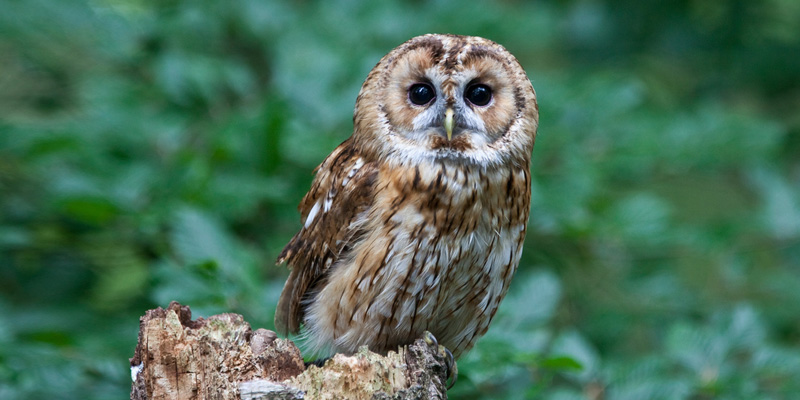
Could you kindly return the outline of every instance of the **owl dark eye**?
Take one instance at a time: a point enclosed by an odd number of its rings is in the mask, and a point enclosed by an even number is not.
[[[477,106],[484,106],[488,104],[491,100],[492,96],[492,92],[490,88],[483,84],[473,84],[466,89],[465,96],[466,100],[473,104]]]
[[[419,83],[411,86],[408,93],[409,99],[413,104],[418,105],[424,105],[428,103],[435,98],[435,91],[429,84]]]

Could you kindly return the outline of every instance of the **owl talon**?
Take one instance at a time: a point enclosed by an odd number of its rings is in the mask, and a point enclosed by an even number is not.
[[[433,334],[429,331],[424,331],[423,335],[423,339],[428,345],[438,349],[438,341]]]
[[[444,349],[445,357],[445,364],[447,369],[446,382],[446,386],[448,390],[454,386],[457,381],[458,377],[458,369],[457,364],[454,357],[452,353],[448,348],[442,347]]]
[[[430,331],[424,331],[423,336],[423,340],[430,346],[434,347],[440,355],[442,355],[444,359],[446,370],[446,381],[447,389],[452,388],[456,382],[458,377],[458,370],[454,355],[448,348],[439,345],[435,336]]]

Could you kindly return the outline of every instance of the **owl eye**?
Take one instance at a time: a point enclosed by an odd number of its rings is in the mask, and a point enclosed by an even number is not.
[[[465,96],[466,100],[473,104],[477,106],[485,106],[491,101],[492,97],[492,92],[490,88],[486,85],[482,84],[473,84],[466,89]]]
[[[408,92],[409,99],[413,104],[418,105],[423,105],[428,104],[431,100],[435,98],[435,92],[433,88],[428,84],[422,83],[418,83],[411,86]]]

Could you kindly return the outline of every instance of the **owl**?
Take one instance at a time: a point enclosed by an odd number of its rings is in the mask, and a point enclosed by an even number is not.
[[[286,263],[292,268],[280,298],[275,317],[276,328],[285,334],[302,330],[306,349],[320,355],[355,352],[363,345],[382,354],[410,343],[428,331],[457,358],[470,349],[487,330],[519,264],[530,208],[530,160],[538,125],[538,108],[534,89],[517,59],[499,44],[479,37],[431,34],[412,38],[384,56],[368,75],[356,100],[353,135],[337,147],[319,166],[310,189],[299,205],[302,227],[279,254],[278,263]]]

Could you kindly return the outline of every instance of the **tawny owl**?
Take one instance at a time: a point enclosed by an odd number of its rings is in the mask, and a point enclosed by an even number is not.
[[[411,39],[384,56],[369,74],[357,98],[354,116],[354,132],[319,165],[312,186],[299,205],[303,226],[281,253],[277,262],[292,266],[276,311],[275,322],[278,331],[298,333],[302,324],[307,348],[319,354],[354,353],[362,344],[381,354],[412,342],[428,330],[457,357],[467,351],[486,330],[509,286],[520,259],[529,214],[530,194],[530,159],[538,124],[538,109],[534,89],[517,60],[501,46],[484,38],[449,35],[425,35]]]

